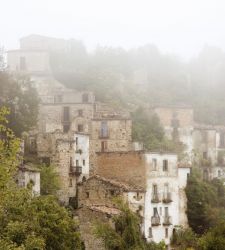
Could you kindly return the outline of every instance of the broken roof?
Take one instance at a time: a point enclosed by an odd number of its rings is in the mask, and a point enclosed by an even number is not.
[[[94,179],[97,179],[102,181],[103,182],[110,184],[114,186],[122,189],[123,191],[127,192],[131,191],[130,192],[134,191],[135,192],[145,192],[145,190],[143,188],[132,185],[126,184],[128,183],[121,182],[111,179],[106,178],[98,175],[94,175],[87,179],[87,181]]]

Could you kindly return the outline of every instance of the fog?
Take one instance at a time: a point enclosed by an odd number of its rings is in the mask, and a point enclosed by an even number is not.
[[[202,48],[206,44],[220,47],[225,50],[225,36],[224,29],[225,17],[224,13],[225,7],[225,2],[222,0],[172,0],[168,1],[162,0],[155,1],[151,0],[125,0],[121,1],[117,0],[112,1],[106,0],[56,0],[35,0],[31,1],[27,0],[9,0],[5,1],[1,1],[0,30],[0,45],[8,49],[16,48],[18,45],[18,39],[26,35],[35,33],[36,34],[65,38],[75,38],[83,41],[89,50],[93,50],[97,44],[111,46],[120,46],[126,48],[137,47],[148,43],[154,44],[163,52],[176,54],[185,59],[195,56]]]

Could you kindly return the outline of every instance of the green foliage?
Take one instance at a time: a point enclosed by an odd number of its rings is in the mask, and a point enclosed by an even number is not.
[[[0,72],[0,106],[4,106],[8,108],[10,112],[7,116],[8,123],[8,127],[12,129],[17,136],[20,136],[22,132],[29,130],[36,125],[38,112],[38,99],[37,94],[34,88],[32,88],[31,83],[28,78],[24,77],[15,79],[4,71]]]
[[[184,148],[182,144],[178,141],[174,140],[169,140],[165,138],[164,133],[163,127],[161,125],[158,116],[149,112],[140,106],[136,111],[132,113],[132,118],[133,122],[132,127],[132,137],[133,141],[138,141],[143,142],[145,150],[154,150],[172,152],[176,152],[181,156],[182,153]]]
[[[7,122],[5,116],[9,112],[4,107],[0,111],[0,249],[4,249],[9,250],[13,249],[22,250],[59,250],[63,249],[68,250],[77,249],[81,249],[81,243],[77,225],[67,210],[59,205],[55,197],[49,195],[32,198],[32,193],[29,189],[23,188],[18,188],[14,180],[15,173],[18,162],[20,141],[16,139],[12,131],[5,126]]]
[[[224,222],[219,224],[218,225],[210,230],[203,236],[201,238],[199,241],[199,249],[202,250],[224,250],[225,248],[225,224]]]
[[[121,202],[118,203],[121,213],[113,218],[113,222],[115,226],[114,229],[110,224],[98,222],[96,225],[95,232],[96,237],[101,238],[105,245],[106,249],[111,250],[128,250],[126,249],[135,250],[161,250],[165,249],[165,245],[163,242],[159,244],[151,243],[146,243],[141,234],[140,229],[140,221],[138,216],[131,211],[128,207],[128,205]]]
[[[224,196],[225,188],[220,180],[215,180],[208,182],[201,180],[200,175],[194,170],[191,175],[188,181],[186,189],[187,201],[188,199],[187,206],[187,213],[189,224],[195,233],[202,234],[210,228],[216,225],[221,221],[225,220],[225,207]]]
[[[140,141],[144,143],[144,147],[149,150],[160,149],[162,142],[164,138],[164,133],[163,129],[160,124],[158,117],[155,115],[149,115],[145,112],[144,108],[139,107],[136,111],[132,113],[133,126],[132,131],[132,137],[134,141]]]
[[[198,245],[198,239],[196,234],[189,228],[186,229],[182,228],[178,228],[173,235],[171,241],[172,246],[174,246],[176,250],[196,249],[197,249]]]
[[[57,192],[60,188],[60,182],[59,177],[55,170],[54,166],[48,166],[44,164],[41,167],[40,177],[41,179],[41,194],[43,195],[47,195],[51,194],[52,195],[56,195]]]

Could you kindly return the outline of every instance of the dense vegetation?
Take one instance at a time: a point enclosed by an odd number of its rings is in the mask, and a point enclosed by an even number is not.
[[[203,181],[199,173],[195,170],[192,174],[188,180],[188,183],[186,188],[187,200],[188,198],[187,207],[187,213],[189,224],[195,233],[199,234],[203,234],[210,228],[219,224],[221,221],[225,221],[225,188],[222,181],[215,179],[211,181]]]
[[[18,250],[44,250],[81,249],[81,241],[77,225],[67,210],[59,205],[55,197],[49,195],[37,197],[32,197],[31,184],[26,188],[18,188],[14,178],[18,164],[21,159],[19,159],[20,140],[15,137],[13,131],[6,127],[7,121],[5,117],[9,114],[8,110],[5,108],[1,108],[0,111],[0,249],[9,250],[17,249]]]
[[[172,239],[172,243],[176,250],[182,250],[190,249],[201,250],[221,250],[225,249],[225,187],[222,181],[215,179],[211,181],[203,181],[197,169],[194,169],[191,175],[188,180],[188,183],[186,188],[187,200],[187,214],[190,227],[189,229],[183,229],[181,228],[177,230]]]
[[[224,98],[225,84],[225,75],[224,71],[225,63],[225,53],[218,48],[206,46],[197,57],[188,62],[184,62],[174,55],[167,55],[163,54],[153,45],[146,45],[135,49],[127,50],[120,48],[97,47],[95,51],[91,53],[87,52],[85,46],[79,41],[72,40],[69,45],[66,51],[56,52],[52,52],[51,60],[52,64],[52,68],[56,78],[69,87],[80,89],[94,90],[98,100],[110,102],[114,105],[118,105],[126,107],[132,110],[140,106],[146,106],[153,104],[185,104],[194,106],[197,121],[215,124],[220,123],[225,124],[225,102]]]

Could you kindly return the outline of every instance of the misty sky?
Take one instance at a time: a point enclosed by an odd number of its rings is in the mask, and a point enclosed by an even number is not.
[[[0,45],[3,45],[6,49],[10,49],[18,47],[18,39],[23,36],[33,33],[56,37],[81,39],[89,49],[93,49],[96,45],[119,46],[126,48],[137,47],[149,43],[157,45],[161,51],[165,52],[174,53],[186,58],[196,55],[205,44],[221,47],[225,50],[225,0],[0,0],[1,5],[0,20]]]

